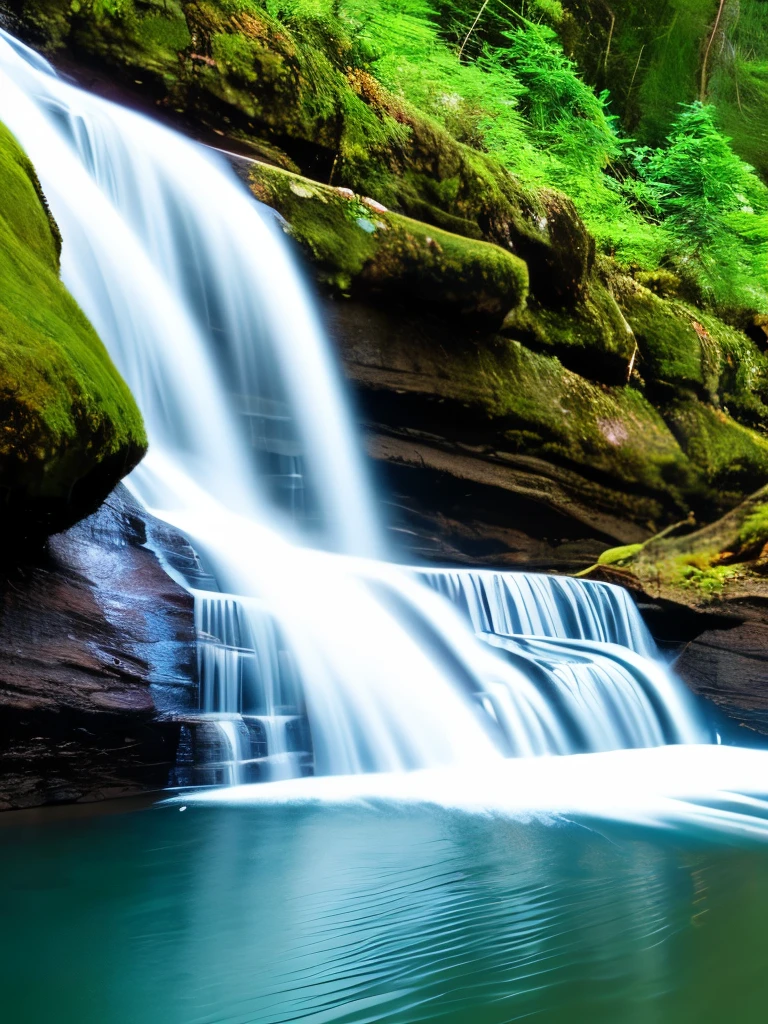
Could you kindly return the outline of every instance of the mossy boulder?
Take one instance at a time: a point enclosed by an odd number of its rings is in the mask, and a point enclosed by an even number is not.
[[[696,486],[696,470],[681,449],[662,417],[639,392],[629,387],[610,388],[594,384],[563,367],[559,359],[532,352],[517,341],[499,339],[495,345],[471,354],[458,374],[452,369],[464,396],[477,395],[490,415],[497,419],[506,450],[539,456],[572,468],[578,468],[585,478],[627,492],[626,500],[648,522],[664,518],[664,511],[683,508]]]
[[[581,298],[574,304],[560,308],[543,305],[533,297],[524,308],[510,311],[503,325],[504,333],[524,342],[535,349],[557,355],[565,366],[591,379],[612,384],[624,383],[628,381],[636,350],[636,341],[632,329],[616,301],[608,284],[595,273]]]
[[[593,379],[614,384],[626,382],[636,346],[632,331],[604,279],[594,273],[582,296],[575,303],[551,307],[529,295],[529,274],[526,264],[503,247],[457,234],[381,209],[381,204],[347,190],[331,187],[260,162],[253,162],[249,175],[250,187],[258,199],[278,211],[288,223],[289,230],[313,264],[319,281],[339,295],[405,299],[432,306],[450,318],[456,310],[483,320],[489,328],[503,324],[504,333],[537,350],[558,355],[564,365]]]
[[[390,212],[371,201],[264,164],[253,163],[250,174],[251,187],[257,198],[279,211],[286,220],[291,234],[315,264],[321,281],[342,295],[365,294],[390,300],[404,298],[500,323],[509,310],[522,306],[528,292],[527,264],[511,253],[491,243],[463,237]]]
[[[708,313],[679,300],[662,298],[628,278],[621,278],[616,292],[619,303],[637,341],[639,356],[639,368],[644,378],[660,398],[681,389],[692,391],[701,399],[730,413],[752,427],[768,423],[768,358],[747,335]]]
[[[63,529],[94,510],[118,481],[138,463],[147,446],[140,413],[96,333],[59,278],[59,236],[30,163],[8,130],[0,125],[0,350],[0,407],[3,425],[0,434],[0,506],[4,522],[4,546],[13,547]]]
[[[720,497],[721,507],[729,507],[737,502],[745,495],[760,486],[768,479],[768,438],[738,423],[721,410],[701,402],[692,395],[681,394],[664,409],[664,417],[684,452],[699,469],[711,490]]]

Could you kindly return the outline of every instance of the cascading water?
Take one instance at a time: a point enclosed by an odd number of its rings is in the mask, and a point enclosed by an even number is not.
[[[655,646],[635,605],[624,589],[604,583],[526,573],[503,573],[490,570],[449,570],[425,569],[420,572],[421,577],[434,589],[445,596],[466,613],[475,632],[511,636],[520,635],[594,641],[622,645],[650,659],[656,655]]]
[[[6,34],[0,36],[0,115],[32,159],[63,236],[62,276],[104,340],[144,413],[151,448],[128,482],[142,504],[189,536],[216,582],[207,589],[191,578],[199,637],[202,711],[216,717],[230,782],[313,771],[330,774],[406,769],[464,762],[495,763],[501,757],[698,741],[706,735],[682,688],[654,658],[652,643],[629,597],[619,588],[537,576],[401,569],[375,559],[384,549],[335,368],[283,242],[221,157],[136,113],[106,102],[63,82],[41,58]],[[302,542],[334,550],[331,554],[300,546]]]

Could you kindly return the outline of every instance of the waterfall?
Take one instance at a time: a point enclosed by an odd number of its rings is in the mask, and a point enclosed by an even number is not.
[[[62,277],[96,328],[142,409],[150,442],[149,454],[127,482],[150,512],[186,533],[206,568],[196,579],[179,577],[195,596],[203,722],[217,726],[229,783],[302,774],[392,771],[449,764],[497,764],[501,757],[700,741],[706,734],[683,688],[661,665],[631,599],[620,588],[524,574],[402,569],[380,560],[386,553],[337,371],[312,306],[277,229],[220,156],[143,116],[84,92],[60,78],[39,55],[0,32],[0,119],[14,132],[33,162],[63,237]]]

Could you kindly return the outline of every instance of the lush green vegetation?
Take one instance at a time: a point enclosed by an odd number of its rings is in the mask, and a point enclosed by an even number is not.
[[[768,542],[768,504],[763,503],[756,506],[745,519],[741,527],[738,537],[739,546],[744,549],[756,549],[761,550]]]
[[[673,271],[686,296],[736,320],[743,311],[768,312],[768,187],[732,149],[726,129],[738,136],[740,150],[757,160],[765,145],[768,84],[768,6],[761,0],[726,0],[715,32],[717,0],[615,0],[611,6],[580,0],[201,0],[58,0],[46,4],[19,0],[54,41],[64,23],[77,18],[76,46],[162,76],[171,103],[188,110],[207,91],[246,114],[246,121],[228,128],[236,137],[260,123],[261,136],[281,144],[289,137],[333,154],[332,164],[301,159],[302,169],[314,176],[366,192],[386,204],[459,233],[478,232],[503,243],[497,225],[511,216],[492,164],[508,169],[530,207],[543,186],[570,196],[602,251],[633,274]],[[193,67],[182,70],[181,54]]]
[[[696,101],[682,110],[673,125],[665,148],[634,150],[634,160],[641,180],[635,191],[658,216],[665,232],[676,247],[676,266],[697,279],[705,295],[716,305],[763,309],[765,305],[768,258],[768,189],[749,166],[738,157],[716,124],[714,107]]]
[[[717,52],[708,83],[708,98],[716,105],[719,122],[726,133],[732,136],[741,155],[758,169],[764,176],[768,175],[768,5],[762,0],[739,0],[738,4],[730,4],[723,28],[724,40]]]
[[[259,9],[301,37],[312,23],[348,42],[350,64],[371,74],[391,92],[441,124],[457,141],[490,154],[526,184],[556,187],[572,197],[599,245],[625,267],[643,271],[666,265],[679,273],[691,292],[727,314],[736,309],[768,310],[768,189],[754,171],[735,154],[718,122],[714,106],[694,101],[671,110],[665,136],[657,147],[638,147],[621,131],[607,90],[598,93],[584,82],[574,62],[565,55],[556,31],[540,18],[557,24],[564,14],[559,3],[528,3],[527,18],[500,0],[479,4],[457,1],[442,5],[417,0],[227,0],[239,10]],[[707,23],[706,5],[683,5],[679,15],[694,20],[701,34]],[[755,57],[749,62],[751,81],[765,70]],[[665,89],[661,73],[648,80],[648,88]]]

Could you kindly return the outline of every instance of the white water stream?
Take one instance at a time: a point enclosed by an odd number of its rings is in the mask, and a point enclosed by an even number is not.
[[[336,367],[285,243],[222,158],[149,119],[65,83],[32,51],[0,32],[0,118],[17,136],[34,164],[63,237],[62,276],[104,341],[142,409],[151,443],[148,455],[128,481],[133,493],[154,515],[185,531],[215,579],[220,591],[194,589],[200,643],[201,709],[218,717],[229,781],[297,775],[310,763],[317,774],[347,774],[498,762],[502,757],[701,742],[707,735],[684,689],[655,658],[653,644],[629,596],[616,587],[548,577],[401,569],[378,559],[386,554]],[[302,734],[301,722],[308,721],[311,745]]]

